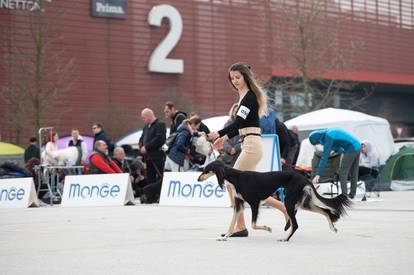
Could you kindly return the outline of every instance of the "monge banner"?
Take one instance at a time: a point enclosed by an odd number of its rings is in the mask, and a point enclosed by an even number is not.
[[[0,179],[0,208],[25,208],[33,206],[39,206],[39,202],[36,193],[33,180],[30,176],[26,178]]]
[[[128,174],[101,174],[99,175],[80,175],[66,176],[65,178],[64,189],[62,197],[62,206],[65,207],[88,206],[111,206],[118,205],[133,204],[134,199],[130,180]]]
[[[201,173],[199,172],[165,172],[164,174],[160,199],[160,205],[177,206],[192,206],[215,207],[229,207],[230,203],[229,196],[225,187],[221,189],[218,184],[215,176],[209,178],[203,182],[198,182],[197,179]]]

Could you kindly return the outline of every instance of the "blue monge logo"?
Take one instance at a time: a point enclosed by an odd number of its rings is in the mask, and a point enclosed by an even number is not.
[[[201,183],[191,184],[183,184],[178,180],[171,180],[169,183],[168,193],[168,197],[201,198],[221,198],[227,190],[221,189],[220,186],[207,181],[207,182],[200,184]]]
[[[107,183],[104,183],[99,186],[100,185],[82,185],[82,186],[78,183],[71,183],[69,189],[69,198],[80,198],[85,199],[96,198],[101,199],[110,198],[114,198],[118,196],[120,191],[120,189],[119,185],[111,185]]]
[[[25,190],[22,188],[18,189],[15,187],[10,187],[12,188],[4,189],[0,189],[0,202],[6,201],[21,200],[24,198],[25,194]]]

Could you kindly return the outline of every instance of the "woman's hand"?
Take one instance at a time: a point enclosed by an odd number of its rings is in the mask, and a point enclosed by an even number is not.
[[[212,141],[214,141],[220,137],[218,133],[219,132],[212,132],[208,134],[208,139]]]
[[[222,149],[224,145],[225,139],[223,138],[217,138],[214,143],[213,145],[214,149],[218,150],[222,150]]]

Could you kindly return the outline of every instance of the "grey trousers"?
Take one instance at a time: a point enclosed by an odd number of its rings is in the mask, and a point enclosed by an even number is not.
[[[347,183],[349,177],[351,184],[349,195],[352,199],[356,194],[356,191],[358,178],[359,164],[360,152],[356,152],[352,153],[344,153],[342,156],[339,171],[339,181],[340,179],[342,193],[348,194],[347,189]]]

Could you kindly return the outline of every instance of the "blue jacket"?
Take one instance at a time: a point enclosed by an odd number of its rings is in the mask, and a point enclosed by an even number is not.
[[[191,135],[189,131],[184,125],[185,124],[181,124],[178,128],[177,131],[177,135],[172,146],[171,147],[168,152],[168,157],[180,166],[184,165],[185,154],[187,153],[190,143],[191,139]]]
[[[339,153],[348,153],[359,152],[361,148],[361,144],[359,140],[355,137],[349,133],[339,128],[328,128],[330,129],[320,130],[314,131],[310,133],[309,138],[310,143],[314,145],[319,144],[324,146],[323,154],[316,172],[317,175],[321,175],[321,174],[325,167],[330,155],[330,152],[333,151]]]

